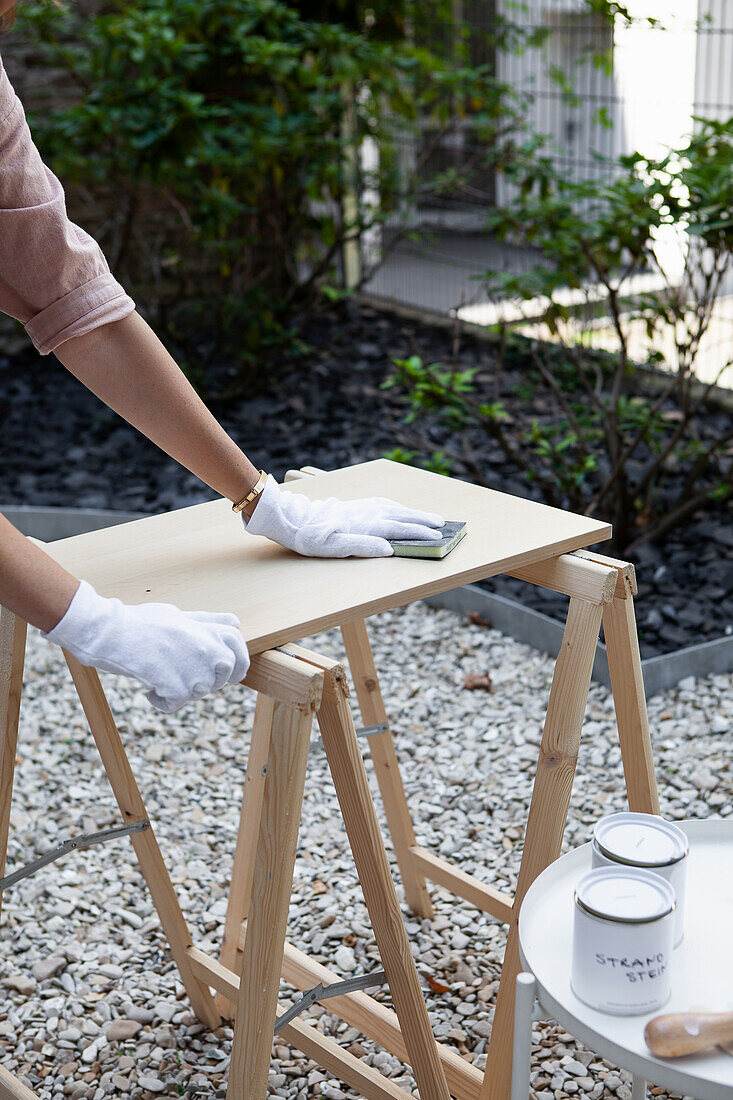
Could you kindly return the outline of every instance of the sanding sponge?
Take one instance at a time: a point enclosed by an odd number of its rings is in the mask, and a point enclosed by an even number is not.
[[[467,524],[462,521],[447,521],[442,529],[443,538],[439,541],[405,540],[389,540],[395,556],[412,557],[430,559],[440,559],[446,557],[463,538],[467,531]]]

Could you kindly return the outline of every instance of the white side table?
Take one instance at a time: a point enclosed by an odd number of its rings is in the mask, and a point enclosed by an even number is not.
[[[717,1048],[705,1053],[667,1060],[652,1057],[644,1040],[644,1026],[652,1018],[663,1013],[685,1011],[696,1005],[713,1011],[733,1009],[733,819],[678,822],[690,840],[684,940],[673,955],[672,994],[666,1006],[648,1015],[620,1017],[590,1009],[575,996],[570,987],[575,885],[591,866],[591,847],[588,843],[559,858],[536,879],[526,896],[519,916],[519,950],[523,972],[518,976],[515,1021],[512,1100],[527,1100],[529,1090],[531,1027],[535,997],[544,1015],[554,1017],[565,1029],[603,1057],[630,1071],[634,1076],[634,1100],[645,1096],[646,1080],[699,1100],[731,1100],[733,1096],[733,1053]]]

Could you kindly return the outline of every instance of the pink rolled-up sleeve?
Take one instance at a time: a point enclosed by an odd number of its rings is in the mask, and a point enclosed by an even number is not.
[[[111,273],[97,241],[68,219],[63,188],[52,172],[44,165],[32,139],[21,104],[13,90],[0,60],[0,310],[22,322],[40,354],[47,354],[67,340],[124,317],[134,310],[134,303]]]

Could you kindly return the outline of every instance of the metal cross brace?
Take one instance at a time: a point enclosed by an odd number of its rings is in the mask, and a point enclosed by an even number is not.
[[[49,851],[34,861],[20,868],[11,874],[0,880],[0,893],[17,882],[31,875],[41,868],[57,860],[71,851],[114,840],[122,837],[141,832],[149,828],[149,823],[146,819],[134,823],[113,828],[90,834],[84,834],[68,839],[57,847]]]
[[[388,723],[384,722],[385,723],[378,723],[355,729],[357,734],[358,735],[364,735],[368,737],[388,732],[390,727]]]
[[[274,1029],[275,1036],[287,1024],[293,1019],[314,1004],[327,999],[385,984],[387,980],[386,972],[382,970],[369,974],[358,976],[325,986],[321,983],[307,992],[288,1010],[278,1017]]]

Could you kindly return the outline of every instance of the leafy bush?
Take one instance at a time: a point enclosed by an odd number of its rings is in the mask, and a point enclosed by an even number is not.
[[[52,68],[63,71],[75,92],[74,102],[52,103],[31,118],[40,147],[65,182],[73,182],[72,209],[98,235],[112,266],[140,300],[143,309],[200,371],[209,357],[227,350],[241,365],[239,382],[250,384],[261,372],[261,357],[293,337],[296,320],[313,307],[321,287],[335,284],[343,240],[360,236],[374,219],[386,218],[412,184],[400,177],[390,138],[429,115],[438,141],[470,106],[484,129],[490,156],[506,93],[487,67],[473,69],[455,56],[440,56],[401,37],[399,7],[378,2],[371,10],[372,32],[366,33],[361,5],[332,0],[297,6],[278,0],[113,0],[94,15],[72,4],[63,13],[37,0],[28,0],[17,29],[35,44]],[[367,134],[379,138],[382,154],[368,184],[380,194],[380,209],[344,214],[343,195],[352,183],[357,145]],[[420,188],[443,185],[421,179]]]
[[[701,507],[730,498],[733,487],[733,424],[706,415],[717,381],[733,360],[722,364],[716,377],[704,385],[694,377],[697,359],[733,258],[733,122],[704,121],[685,147],[655,161],[633,153],[608,166],[606,182],[572,182],[559,175],[550,159],[534,156],[530,164],[514,166],[515,198],[506,209],[493,211],[490,222],[499,237],[533,247],[538,262],[521,274],[487,273],[494,294],[532,322],[532,335],[519,343],[508,321],[497,325],[496,379],[510,355],[523,354],[526,364],[520,399],[539,401],[545,413],[519,428],[507,422],[507,407],[494,395],[489,399],[471,371],[461,370],[458,353],[451,364],[426,364],[418,355],[398,362],[390,383],[405,390],[413,422],[438,415],[452,431],[453,463],[478,481],[487,478],[472,459],[466,435],[480,427],[550,503],[606,518],[614,524],[614,545],[621,551],[644,539],[659,539]],[[669,261],[669,238],[678,238],[677,269]],[[654,382],[638,361],[664,367]]]

